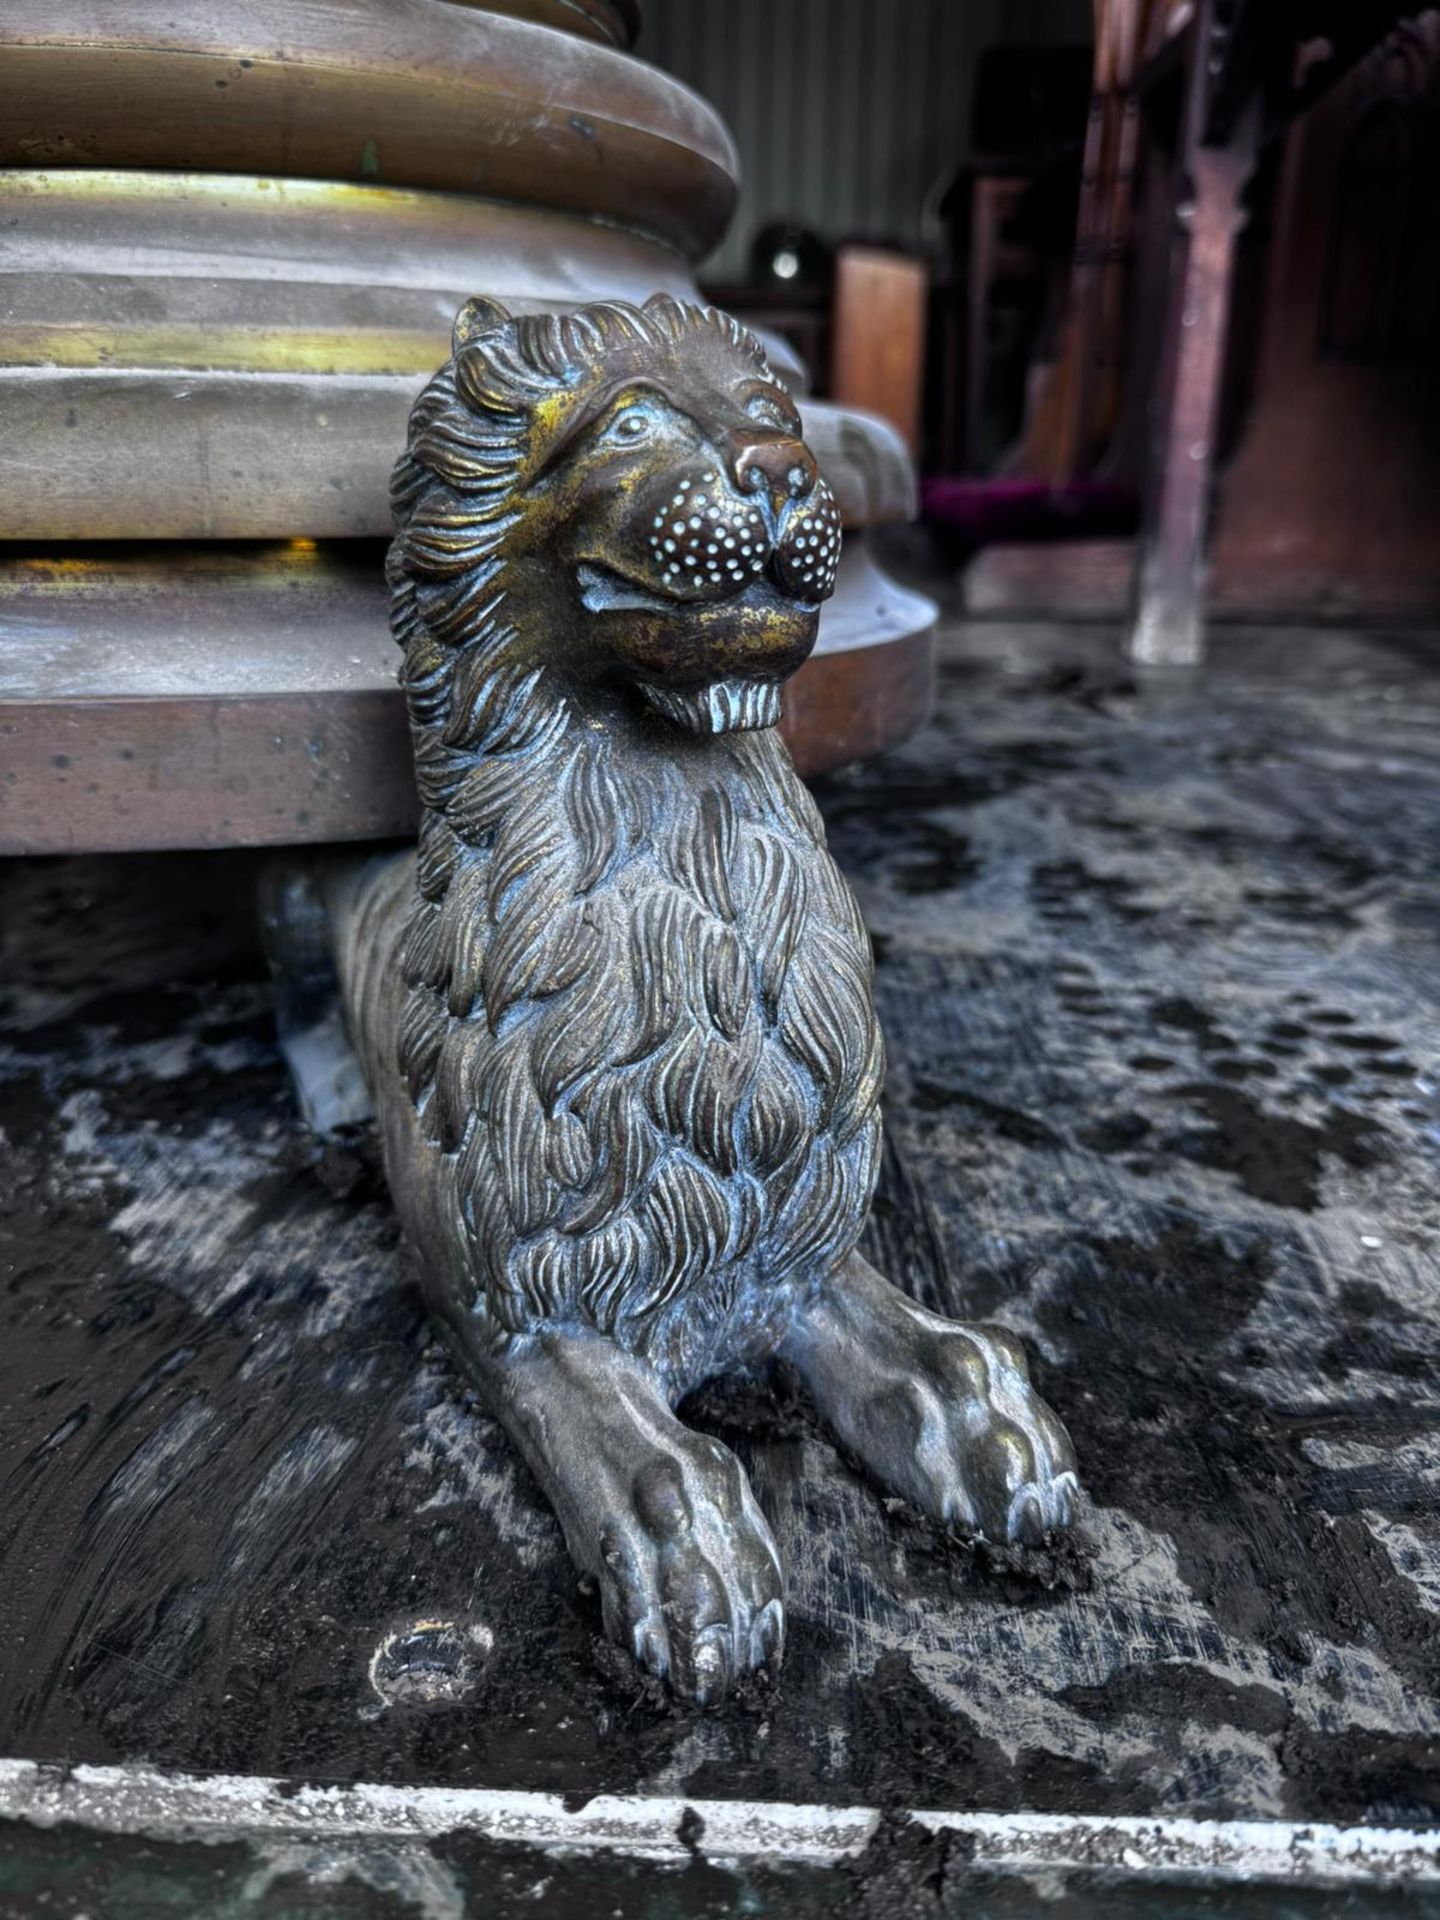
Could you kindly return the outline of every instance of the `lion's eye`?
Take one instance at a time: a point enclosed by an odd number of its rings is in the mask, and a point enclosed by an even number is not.
[[[764,394],[757,394],[748,401],[746,411],[752,419],[782,430],[794,431],[794,424],[782,403],[775,397]]]
[[[649,410],[641,406],[630,406],[621,410],[610,423],[606,430],[605,438],[627,444],[635,444],[647,437],[652,425],[652,417]]]

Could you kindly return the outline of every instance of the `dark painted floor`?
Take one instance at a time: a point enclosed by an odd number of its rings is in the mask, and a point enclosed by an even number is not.
[[[790,1570],[791,1646],[781,1691],[698,1720],[658,1706],[606,1657],[547,1510],[428,1339],[366,1141],[322,1150],[299,1129],[271,1038],[268,992],[243,930],[252,863],[237,855],[0,868],[5,1027],[0,1050],[0,1480],[0,1753],[305,1775],[977,1807],[1440,1823],[1440,1009],[1440,680],[1425,642],[1221,630],[1214,668],[1194,686],[1136,685],[1101,632],[987,627],[950,634],[938,721],[906,751],[827,786],[832,841],[872,924],[891,1061],[889,1154],[871,1252],[932,1305],[1000,1318],[1030,1339],[1044,1389],[1072,1427],[1092,1499],[1078,1551],[1010,1567],[942,1541],[854,1476],[791,1398],[710,1399],[703,1416],[744,1454]],[[496,1645],[439,1705],[384,1704],[370,1677],[377,1648],[421,1619],[488,1627]]]

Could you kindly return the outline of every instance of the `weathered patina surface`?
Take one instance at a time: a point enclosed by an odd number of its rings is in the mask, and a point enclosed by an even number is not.
[[[457,319],[454,355],[419,398],[393,488],[397,532],[388,566],[423,811],[418,850],[316,882],[330,912],[345,1017],[379,1113],[391,1191],[451,1348],[552,1499],[577,1565],[598,1584],[609,1634],[682,1696],[712,1703],[749,1672],[778,1665],[784,1635],[783,1566],[734,1453],[674,1418],[677,1402],[712,1378],[792,1363],[838,1435],[886,1487],[938,1520],[1009,1545],[1069,1524],[1075,1481],[1069,1440],[1030,1387],[1022,1350],[1006,1332],[949,1324],[892,1287],[856,1252],[879,1166],[883,1046],[872,1003],[870,939],[777,731],[784,682],[807,658],[840,562],[841,515],[802,438],[798,411],[754,337],[725,316],[658,295],[641,308],[611,303],[515,320],[493,300],[473,300]]]

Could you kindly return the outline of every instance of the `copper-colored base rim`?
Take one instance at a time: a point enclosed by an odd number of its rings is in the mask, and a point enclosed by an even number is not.
[[[935,629],[934,624],[886,643],[815,656],[799,671],[787,692],[780,730],[802,775],[809,778],[892,749],[926,722],[933,704]]]
[[[0,759],[9,769],[0,796],[0,855],[239,847],[398,838],[413,834],[418,818],[407,717],[398,689],[153,698],[0,701]],[[810,777],[891,748],[924,722],[932,701],[934,628],[811,659],[790,684],[781,730],[802,774]]]

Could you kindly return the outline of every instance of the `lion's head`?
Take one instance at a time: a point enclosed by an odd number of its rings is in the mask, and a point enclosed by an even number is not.
[[[409,646],[417,622],[445,648],[464,646],[487,624],[503,621],[513,658],[527,667],[552,668],[573,684],[629,684],[675,723],[701,733],[772,724],[779,714],[779,685],[812,650],[821,602],[832,592],[842,536],[838,509],[803,441],[795,403],[770,370],[758,340],[727,316],[657,296],[640,308],[603,302],[566,315],[511,316],[490,299],[471,300],[456,321],[453,357],[419,397],[393,489],[397,531],[390,567],[399,637]]]

